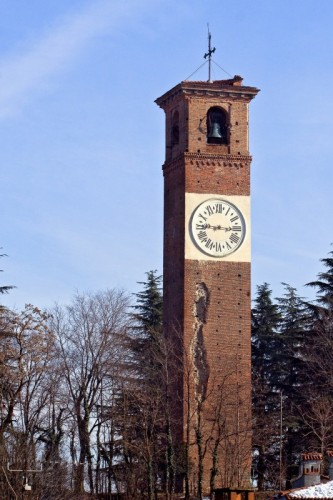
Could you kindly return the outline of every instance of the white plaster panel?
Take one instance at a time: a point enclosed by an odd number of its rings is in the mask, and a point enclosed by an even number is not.
[[[227,196],[213,193],[211,194],[185,193],[185,258],[192,260],[226,261],[237,262],[251,262],[251,229],[250,206],[250,196]],[[190,229],[190,222],[193,211],[202,203],[210,198],[226,200],[235,205],[241,212],[245,220],[246,228],[244,240],[241,246],[231,254],[221,257],[216,257],[208,255],[200,251],[192,239]]]

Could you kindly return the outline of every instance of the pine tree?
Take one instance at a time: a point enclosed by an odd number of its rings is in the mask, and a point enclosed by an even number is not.
[[[266,282],[264,284],[257,287],[257,296],[255,300],[255,306],[252,310],[252,362],[254,378],[260,381],[261,386],[267,386],[270,390],[276,383],[274,376],[274,370],[277,354],[279,352],[280,342],[278,335],[278,330],[281,318],[277,304],[274,304],[271,297],[272,292]]]
[[[283,282],[285,288],[285,292],[283,296],[277,299],[280,316],[279,330],[281,341],[282,350],[280,354],[279,373],[278,387],[286,394],[292,394],[294,398],[297,395],[301,377],[304,372],[304,360],[302,356],[308,328],[308,313],[304,299],[298,296],[295,288]]]
[[[143,464],[145,471],[145,490],[149,500],[156,496],[159,471],[162,462],[164,462],[163,443],[165,424],[163,405],[165,390],[163,375],[162,311],[163,302],[161,290],[162,277],[157,275],[157,271],[148,271],[146,282],[138,282],[143,287],[141,291],[135,294],[137,303],[133,306],[134,311],[132,315],[133,323],[132,332],[130,338],[130,345],[135,376],[132,385],[136,390],[131,392],[130,397],[137,413],[136,428],[140,429],[141,443],[140,438],[136,440],[136,447],[137,461]],[[130,434],[134,429],[129,429]]]
[[[317,289],[317,302],[325,309],[333,311],[333,251],[330,251],[328,257],[319,260],[324,264],[326,271],[320,272],[317,280],[310,282],[306,285]]]
[[[272,292],[268,284],[264,284],[257,287],[257,296],[255,300],[255,306],[252,311],[252,373],[253,395],[254,437],[253,443],[254,451],[253,463],[259,491],[272,486],[276,477],[276,458],[277,444],[279,440],[279,395],[277,388],[276,372],[278,368],[276,355],[280,350],[280,342],[278,331],[280,320],[280,314],[277,305],[273,303],[271,296]]]
[[[315,288],[317,297],[315,303],[307,303],[311,324],[305,351],[307,363],[307,406],[304,412],[304,421],[309,438],[309,446],[323,453],[333,445],[333,323],[333,252],[329,252],[329,256],[320,260],[326,269],[318,274],[317,279],[306,285]]]
[[[136,311],[131,315],[134,321],[133,332],[133,340],[132,345],[138,365],[137,366],[142,376],[151,380],[156,379],[156,361],[158,357],[162,335],[163,300],[162,296],[161,287],[162,276],[157,275],[157,270],[146,272],[147,278],[146,282],[137,282],[144,287],[141,291],[135,294],[136,298],[136,303],[132,308]]]
[[[304,299],[298,296],[296,289],[284,282],[285,291],[284,295],[277,299],[280,315],[279,334],[281,338],[281,352],[279,353],[277,387],[281,394],[282,412],[282,426],[283,452],[282,456],[284,476],[287,480],[286,487],[290,487],[289,481],[295,473],[295,465],[299,453],[304,451],[304,436],[302,436],[302,429],[303,425],[301,416],[304,405],[304,394],[307,378],[307,363],[304,355],[307,333],[309,328],[308,319],[308,313]]]
[[[309,368],[309,372],[312,378],[316,377],[316,385],[319,387],[325,387],[325,391],[330,391],[333,395],[333,373],[332,369],[333,363],[333,252],[329,252],[329,257],[319,260],[323,263],[326,270],[318,274],[318,279],[306,285],[317,289],[316,292],[317,298],[315,303],[306,303],[311,316],[311,335],[309,335],[309,339],[307,352]]]
[[[163,301],[161,289],[162,276],[156,275],[157,270],[146,272],[147,278],[146,282],[138,282],[138,284],[143,285],[143,290],[135,294],[136,298],[136,304],[132,307],[137,311],[133,315],[134,319],[138,322],[138,327],[142,329],[147,336],[155,337],[160,335],[162,327],[162,315]]]

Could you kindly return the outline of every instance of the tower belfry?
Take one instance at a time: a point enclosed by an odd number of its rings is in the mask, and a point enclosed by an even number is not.
[[[186,486],[200,484],[205,493],[212,487],[248,487],[250,479],[251,451],[251,360],[250,349],[251,317],[250,276],[251,270],[250,169],[251,161],[248,140],[249,102],[258,94],[258,89],[242,85],[242,79],[239,75],[227,80],[211,81],[209,69],[209,81],[182,81],[155,101],[166,113],[166,145],[164,166],[164,333],[174,346],[174,355],[182,366],[172,393],[174,442],[183,443],[188,467],[184,479]],[[211,46],[209,33],[208,60],[214,51]]]

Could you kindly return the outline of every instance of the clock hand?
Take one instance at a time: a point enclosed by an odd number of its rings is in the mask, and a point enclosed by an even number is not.
[[[215,231],[216,230],[223,230],[227,232],[227,231],[231,231],[233,229],[229,226],[230,227],[225,227],[219,225],[215,226],[208,226]]]
[[[230,231],[233,229],[229,226],[230,227],[224,227],[219,225],[215,226],[208,224],[204,224],[200,225],[197,225],[198,230],[199,229],[203,229],[203,230],[208,229],[219,230]]]

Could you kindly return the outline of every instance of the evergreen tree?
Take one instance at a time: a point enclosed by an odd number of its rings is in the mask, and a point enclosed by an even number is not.
[[[317,301],[324,309],[333,311],[333,251],[330,251],[328,257],[319,260],[323,263],[326,270],[318,274],[318,279],[314,281],[307,283],[307,286],[317,289]]]
[[[252,310],[252,363],[254,379],[260,382],[260,387],[265,387],[271,390],[277,383],[275,375],[276,362],[277,356],[280,350],[280,340],[278,335],[278,331],[281,317],[277,304],[274,304],[271,297],[272,292],[266,282],[264,284],[257,287],[257,296],[255,300],[255,306]]]
[[[278,366],[277,389],[281,392],[282,427],[283,451],[282,455],[283,475],[287,480],[286,487],[290,487],[289,480],[294,476],[297,469],[295,465],[299,453],[304,451],[304,437],[302,433],[302,421],[301,416],[304,405],[304,393],[306,382],[307,363],[304,354],[307,333],[309,328],[308,319],[308,312],[303,299],[297,295],[296,289],[284,282],[285,291],[284,295],[277,299],[280,316],[279,332],[282,350],[279,354]]]
[[[161,334],[162,324],[162,311],[163,301],[161,289],[162,276],[156,275],[157,270],[146,272],[147,278],[146,282],[138,282],[138,284],[143,285],[143,290],[135,294],[136,298],[136,303],[133,307],[136,311],[133,315],[134,319],[138,322],[138,327],[142,329],[146,335],[146,336],[156,338]]]
[[[264,284],[257,287],[257,295],[255,301],[255,306],[252,311],[252,373],[253,395],[254,438],[253,443],[254,450],[253,463],[259,490],[263,490],[267,487],[272,487],[276,478],[276,455],[278,451],[279,433],[279,394],[277,390],[277,380],[278,366],[277,353],[281,351],[278,331],[281,317],[277,305],[273,303],[271,296],[272,292],[268,284]]]
[[[280,354],[279,373],[278,388],[286,394],[296,397],[299,392],[298,388],[301,382],[302,374],[304,374],[304,363],[303,354],[306,335],[309,325],[308,312],[303,298],[299,297],[295,288],[283,282],[285,288],[285,292],[283,296],[277,299],[280,316],[279,330],[281,342],[282,350]]]
[[[332,369],[333,363],[333,252],[329,252],[329,257],[320,259],[326,269],[318,274],[318,279],[314,281],[307,283],[307,285],[316,289],[317,298],[315,303],[306,303],[311,317],[311,335],[309,335],[309,341],[307,345],[307,354],[309,369],[309,374],[311,378],[316,380],[316,386],[325,388],[325,392],[330,392],[333,396],[333,373]]]
[[[317,297],[315,303],[307,303],[311,324],[305,351],[307,366],[307,408],[303,413],[306,430],[309,436],[309,445],[314,449],[323,453],[333,446],[333,350],[333,252],[329,252],[328,257],[321,259],[325,269],[317,275],[317,280],[307,283],[307,286],[315,288]]]
[[[147,278],[146,282],[137,282],[144,287],[140,292],[136,293],[136,303],[132,308],[136,311],[131,315],[134,321],[133,330],[132,345],[137,363],[137,367],[142,376],[147,379],[152,380],[156,379],[156,363],[160,346],[162,335],[163,301],[161,289],[162,276],[157,275],[157,270],[146,272]]]
[[[130,390],[126,397],[134,409],[133,418],[133,425],[127,431],[127,436],[135,436],[132,440],[132,448],[137,464],[141,463],[144,471],[141,481],[144,486],[143,490],[151,500],[157,493],[159,472],[161,468],[161,464],[165,465],[163,450],[165,446],[164,440],[165,432],[164,401],[165,387],[163,376],[162,308],[163,302],[161,290],[162,277],[157,275],[157,271],[148,271],[146,282],[139,282],[143,289],[135,294],[137,303],[133,306],[134,311],[131,316],[133,321],[129,342],[131,353],[131,364],[133,371],[133,377]],[[136,429],[140,429],[139,435]]]

